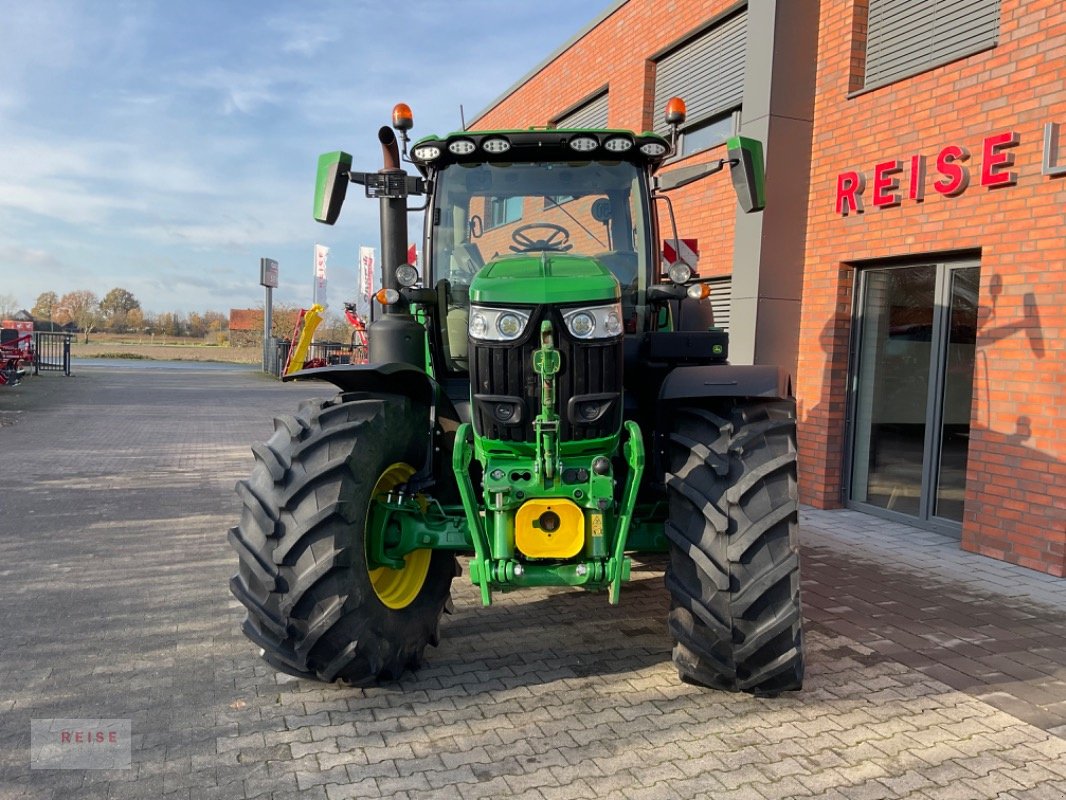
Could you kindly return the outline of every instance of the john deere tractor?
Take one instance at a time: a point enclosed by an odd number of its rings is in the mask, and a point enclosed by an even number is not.
[[[436,645],[461,555],[485,606],[498,592],[561,585],[603,594],[618,604],[635,554],[669,553],[665,576],[674,661],[683,681],[767,696],[801,688],[803,670],[797,526],[795,417],[788,376],[774,366],[729,366],[726,334],[713,326],[706,282],[684,261],[664,267],[660,254],[659,209],[677,234],[666,192],[728,167],[743,209],[762,208],[762,158],[759,143],[738,137],[727,142],[729,158],[656,176],[673,149],[684,107],[672,100],[667,117],[676,135],[581,129],[465,131],[418,140],[407,150],[411,111],[401,103],[379,135],[385,167],[373,173],[357,172],[343,151],[319,159],[314,217],[333,225],[351,182],[380,202],[382,267],[379,318],[369,326],[369,363],[304,370],[291,377],[331,381],[340,392],[275,420],[272,438],[254,448],[255,468],[237,487],[244,509],[228,537],[240,558],[230,589],[249,611],[242,628],[272,667],[295,676],[364,686],[420,666],[427,644]],[[407,264],[407,212],[425,211],[424,266]]]

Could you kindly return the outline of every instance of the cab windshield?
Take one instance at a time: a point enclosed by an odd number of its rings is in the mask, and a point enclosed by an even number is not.
[[[451,369],[466,369],[467,354],[466,324],[470,284],[475,274],[489,261],[518,254],[553,252],[592,257],[613,273],[620,283],[626,331],[642,330],[650,239],[648,201],[642,169],[627,161],[579,161],[452,164],[437,174],[433,209],[429,219],[432,247],[429,267],[433,282],[446,279],[449,284],[445,353]]]
[[[558,162],[453,164],[438,173],[431,221],[432,253],[430,269],[435,280],[449,280],[453,305],[465,307],[468,287],[477,271],[491,260],[517,254],[556,252],[593,257],[616,276],[622,288],[623,303],[634,316],[643,304],[648,259],[647,196],[641,168],[626,161],[564,161]]]

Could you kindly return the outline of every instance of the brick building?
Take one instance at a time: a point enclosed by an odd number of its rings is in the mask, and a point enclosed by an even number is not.
[[[821,508],[846,506],[959,537],[963,548],[1057,575],[1066,569],[1066,350],[1066,144],[1057,124],[1066,122],[1066,9],[1052,0],[648,0],[620,0],[480,113],[473,126],[482,129],[552,124],[662,130],[662,108],[671,93],[687,98],[690,116],[681,132],[680,153],[663,170],[724,158],[724,138],[736,132],[762,140],[766,153],[767,210],[743,215],[724,176],[697,182],[671,193],[681,236],[699,239],[702,274],[722,277],[722,316],[729,327],[734,363],[777,363],[791,370],[800,418],[801,500]]]
[[[228,328],[231,346],[245,346],[262,345],[264,318],[264,313],[262,309],[230,309],[229,314]]]

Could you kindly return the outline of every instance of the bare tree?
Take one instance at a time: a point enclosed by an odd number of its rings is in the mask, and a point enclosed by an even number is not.
[[[77,290],[66,294],[61,297],[58,305],[53,310],[53,318],[61,324],[72,321],[84,333],[84,343],[89,344],[89,334],[100,325],[101,318],[98,298],[94,293],[88,290]]]
[[[283,304],[275,304],[272,311],[272,335],[278,338],[287,340],[292,338],[297,319],[298,319],[300,309],[295,306],[291,306]]]
[[[13,314],[19,310],[18,305],[18,300],[13,294],[0,294],[0,319],[9,319]]]
[[[57,293],[52,291],[48,291],[40,294],[30,312],[33,317],[37,320],[42,321],[46,320],[51,321],[55,307],[59,304],[59,299]]]

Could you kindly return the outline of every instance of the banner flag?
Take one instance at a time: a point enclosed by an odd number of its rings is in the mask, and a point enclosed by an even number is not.
[[[360,256],[359,269],[359,279],[360,283],[359,287],[361,296],[369,303],[374,291],[374,278],[375,250],[373,247],[361,246],[359,252]]]
[[[329,248],[323,245],[315,244],[314,250],[313,303],[321,305],[324,309],[328,304],[326,298],[327,270],[327,260],[329,252]]]

